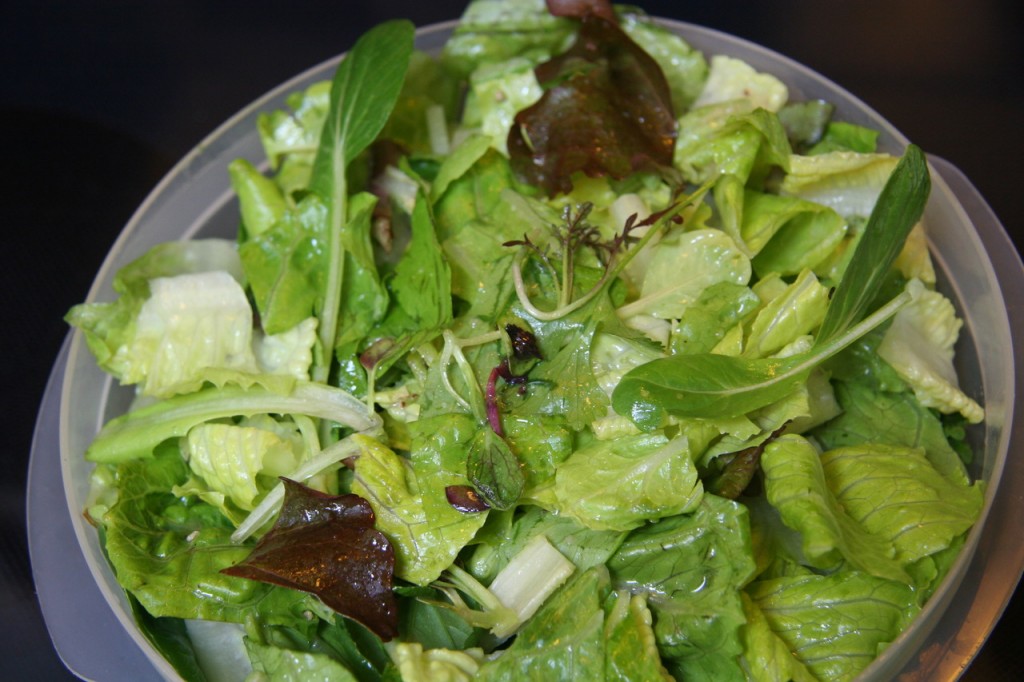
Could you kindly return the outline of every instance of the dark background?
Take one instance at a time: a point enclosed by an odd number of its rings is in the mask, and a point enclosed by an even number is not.
[[[61,679],[68,676],[53,651],[35,600],[25,534],[25,482],[32,427],[48,374],[66,332],[61,315],[83,297],[106,252],[136,207],[171,166],[226,118],[281,81],[346,49],[363,30],[384,19],[405,16],[422,25],[459,16],[464,0],[376,0],[298,0],[270,2],[47,0],[0,3],[0,218],[0,293],[4,463],[0,486],[0,654],[6,679]],[[640,3],[653,13],[705,25],[750,39],[804,63],[855,93],[923,148],[956,164],[979,187],[1019,247],[1024,241],[1022,194],[1024,142],[1024,20],[1019,0],[861,0],[857,2],[806,0],[755,3],[650,0]],[[964,679],[992,681],[1024,679],[1019,635],[1022,607],[1015,601]]]

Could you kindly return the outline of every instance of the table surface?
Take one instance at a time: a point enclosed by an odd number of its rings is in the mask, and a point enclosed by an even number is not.
[[[4,413],[15,434],[6,441],[9,474],[0,483],[0,649],[7,679],[71,679],[53,650],[35,597],[26,539],[25,487],[32,430],[49,373],[67,331],[61,319],[66,309],[83,298],[107,250],[135,208],[175,162],[225,119],[277,83],[347,48],[368,26],[401,15],[422,25],[458,16],[464,0],[424,2],[293,0],[289,3],[184,0],[127,4],[110,0],[39,0],[5,8],[6,39],[0,42],[0,125],[7,148],[2,183],[5,245],[0,273],[5,313],[3,343]],[[944,3],[904,0],[822,3],[814,0],[756,3],[730,1],[685,3],[653,0],[641,4],[652,13],[705,25],[758,42],[810,66],[862,98],[926,151],[948,159],[968,175],[993,207],[1019,248],[1024,242],[1024,204],[1021,200],[1024,105],[1024,10],[1013,0],[955,0]],[[1016,640],[1024,616],[1018,596],[963,679],[992,681],[1024,679],[1024,653]]]

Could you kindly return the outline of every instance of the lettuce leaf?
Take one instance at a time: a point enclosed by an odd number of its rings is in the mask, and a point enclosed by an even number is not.
[[[821,456],[822,467],[831,489],[847,514],[874,536],[885,539],[895,548],[896,558],[905,565],[946,549],[978,519],[983,501],[983,483],[967,486],[949,481],[933,468],[924,453],[919,449],[879,445],[859,445],[830,450]]]
[[[681,37],[654,22],[652,19],[633,7],[619,7],[620,28],[634,41],[642,46],[658,64],[665,74],[669,87],[674,110],[679,114],[690,108],[703,89],[708,76],[708,65],[703,53],[687,44]]]
[[[198,425],[190,430],[182,445],[183,454],[187,459],[190,469],[203,480],[210,489],[228,497],[234,505],[243,510],[252,511],[256,497],[263,492],[257,478],[269,463],[273,470],[272,475],[282,475],[294,469],[298,459],[292,444],[271,431],[260,428],[219,423]]]
[[[245,638],[245,645],[253,665],[253,671],[275,681],[284,682],[299,682],[303,680],[316,679],[330,680],[334,682],[357,682],[357,678],[337,660],[325,654],[287,649],[261,644],[250,638]]]
[[[614,582],[636,593],[647,593],[655,621],[655,634],[669,670],[680,679],[744,679],[737,659],[743,650],[739,632],[746,620],[738,591],[753,577],[755,569],[746,506],[706,493],[695,513],[670,517],[633,531],[608,563]]]
[[[862,382],[838,381],[835,385],[836,396],[842,408],[842,414],[811,432],[814,437],[827,450],[841,447],[874,443],[923,449],[933,467],[949,480],[965,485],[970,482],[962,460],[947,440],[941,420],[908,392],[881,392]]]
[[[165,440],[186,435],[191,428],[205,422],[232,417],[265,414],[299,414],[335,421],[361,432],[379,426],[379,417],[367,411],[365,404],[343,390],[309,382],[297,382],[286,377],[276,376],[243,375],[230,377],[236,385],[213,386],[190,394],[180,395],[133,410],[107,422],[84,454],[88,460],[98,462],[118,462],[130,459],[150,457],[157,446]],[[248,385],[238,383],[239,378],[252,380]]]
[[[674,150],[673,163],[682,173],[685,179],[695,184],[700,184],[726,174],[737,176],[742,185],[762,181],[770,168],[777,167],[788,170],[790,162],[790,146],[784,130],[776,115],[763,109],[756,109],[748,100],[733,100],[725,102],[693,108],[679,119],[679,133]]]
[[[784,523],[801,534],[803,558],[809,565],[825,571],[837,569],[845,562],[868,574],[909,584],[911,578],[902,567],[891,542],[870,532],[845,510],[843,498],[833,492],[838,488],[826,475],[817,451],[811,443],[798,436],[788,435],[775,440],[766,447],[761,462],[767,499],[778,511]],[[886,488],[873,483],[877,491],[876,501],[888,493]]]
[[[233,243],[225,240],[211,239],[168,243],[157,245],[124,267],[114,276],[113,289],[120,296],[112,302],[85,303],[74,306],[65,317],[67,322],[83,331],[87,344],[100,367],[125,383],[135,383],[147,374],[148,367],[145,360],[130,353],[138,335],[138,317],[147,300],[151,297],[150,281],[154,279],[218,272],[225,273],[238,282],[242,282],[244,278],[237,250]],[[215,279],[223,284],[224,293],[229,293],[231,287],[218,274]]]
[[[442,53],[442,63],[459,75],[467,75],[482,65],[501,62],[517,57],[527,58],[534,63],[540,63],[562,48],[574,31],[574,22],[553,16],[548,10],[543,0],[474,0],[469,3],[451,37],[446,43]]]
[[[960,412],[970,423],[980,423],[984,417],[984,410],[972,399],[959,389],[953,362],[954,349],[962,324],[951,301],[940,293],[927,289],[919,280],[912,280],[907,284],[914,300],[897,313],[878,347],[878,355],[891,365],[905,382],[910,385],[919,401],[927,407],[933,407],[944,413]]]
[[[899,159],[887,154],[846,152],[840,151],[811,156],[791,155],[787,165],[788,171],[780,187],[780,194],[797,197],[829,207],[844,217],[870,215],[882,189]]]
[[[396,576],[418,585],[426,585],[434,581],[471,539],[487,518],[487,513],[468,514],[457,511],[448,503],[445,492],[447,486],[469,484],[466,474],[466,448],[478,429],[475,419],[463,414],[448,414],[437,418],[421,419],[409,425],[413,441],[408,461],[380,443],[364,448],[355,459],[352,491],[369,501],[377,518],[376,524],[394,544],[396,555]]]
[[[919,611],[914,590],[907,585],[858,572],[842,572],[829,575],[810,574],[777,578],[755,582],[746,591],[761,610],[773,630],[816,678],[824,680],[851,680],[871,662],[885,646],[894,640],[909,624]]]
[[[846,221],[834,211],[819,204],[795,198],[766,193],[744,188],[740,179],[732,175],[722,175],[715,184],[714,195],[724,230],[735,239],[738,247],[749,257],[754,258],[754,267],[761,276],[771,273],[794,275],[804,269],[816,267],[838,246],[846,232]]]
[[[777,113],[788,101],[788,88],[776,77],[768,73],[758,72],[742,60],[724,55],[715,55],[711,58],[709,72],[703,89],[693,104],[695,108],[741,99],[747,100],[756,108],[760,108]]]
[[[760,309],[750,324],[750,331],[745,343],[743,356],[753,358],[762,358],[772,356],[801,337],[808,334],[818,327],[824,318],[829,302],[829,290],[819,282],[816,276],[810,271],[803,271],[795,281]]]
[[[629,530],[652,520],[693,511],[700,502],[703,490],[689,451],[688,441],[684,438],[667,439],[662,433],[620,437],[605,441],[598,441],[578,449],[556,469],[554,489],[558,514],[566,515],[595,530]]]
[[[774,631],[758,605],[744,592],[741,596],[747,623],[743,630],[744,652],[742,659],[744,673],[751,682],[816,682],[817,679],[794,654],[787,645]]]
[[[523,181],[540,188],[549,196],[572,191],[574,173],[623,179],[637,172],[666,173],[671,167],[677,125],[667,82],[657,62],[613,23],[593,13],[587,13],[581,18],[576,42],[566,51],[537,67],[536,76],[546,91],[535,104],[518,112],[508,138],[508,149],[512,168]]]
[[[601,566],[576,576],[549,598],[533,618],[521,628],[512,644],[497,657],[486,662],[478,671],[476,679],[485,682],[503,680],[511,682],[559,679],[603,679],[605,667],[604,614],[602,604],[609,589],[608,572]]]
[[[399,642],[392,648],[391,653],[403,682],[471,682],[484,659],[483,649],[473,648],[462,650],[454,650],[438,648],[426,649],[417,642]]]
[[[286,625],[308,634],[314,625],[301,616],[309,607],[309,596],[298,592],[225,575],[219,571],[244,559],[252,548],[230,542],[231,525],[217,510],[203,503],[188,504],[170,492],[174,486],[184,484],[188,476],[188,469],[176,447],[164,447],[151,459],[128,462],[118,466],[117,473],[120,484],[118,500],[100,520],[104,529],[105,550],[120,584],[153,616],[245,623],[255,614],[265,623]]]
[[[323,81],[312,84],[304,91],[292,93],[286,100],[287,110],[278,110],[261,114],[257,122],[257,127],[264,150],[272,168],[276,173],[274,178],[286,197],[291,196],[294,191],[308,187],[313,161],[330,104],[330,81]]]
[[[499,152],[508,155],[507,142],[517,112],[530,107],[540,99],[543,93],[534,73],[534,64],[526,58],[518,58],[496,64],[483,66],[475,70],[470,77],[472,116],[479,119],[480,132],[491,140],[491,146]]]
[[[564,556],[582,571],[604,564],[620,545],[625,536],[624,532],[592,530],[569,517],[553,514],[534,506],[525,506],[513,522],[510,514],[503,515],[491,514],[488,522],[476,536],[475,541],[479,543],[466,563],[467,569],[480,580],[488,582],[537,535],[542,535]]]
[[[620,317],[627,318],[641,313],[664,319],[676,319],[681,317],[688,306],[695,302],[707,287],[724,282],[742,286],[749,281],[751,273],[749,260],[726,233],[715,229],[701,229],[682,233],[663,239],[651,248],[651,255],[638,299],[616,310]]]
[[[630,680],[636,680],[672,682],[674,678],[663,668],[652,627],[652,615],[648,607],[646,594],[631,595],[628,591],[616,591],[609,599],[610,605],[606,605],[607,615],[605,625],[606,653],[605,680],[626,682]]]
[[[695,302],[686,308],[672,332],[670,339],[670,346],[673,353],[686,354],[708,353],[723,339],[728,330],[732,329],[752,312],[760,306],[761,302],[757,295],[745,284],[739,285],[728,282],[722,282],[708,287],[702,292]]]

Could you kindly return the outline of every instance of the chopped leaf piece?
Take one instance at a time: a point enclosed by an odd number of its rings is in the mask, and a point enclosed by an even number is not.
[[[516,457],[502,437],[489,427],[481,428],[468,446],[467,461],[467,475],[488,505],[499,510],[509,509],[518,501],[525,485],[525,476]]]
[[[246,560],[222,571],[228,575],[247,578],[313,593],[332,609],[361,623],[387,641],[397,634],[398,622],[397,606],[392,591],[394,564],[394,550],[386,537],[374,528],[374,514],[368,502],[355,495],[330,496],[284,478],[286,489],[285,500],[279,517],[273,529],[264,536]]]

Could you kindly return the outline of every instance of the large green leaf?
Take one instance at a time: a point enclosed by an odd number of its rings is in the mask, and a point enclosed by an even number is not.
[[[376,515],[378,528],[394,543],[396,558],[395,576],[419,585],[426,585],[435,580],[472,538],[487,517],[486,513],[467,514],[454,509],[447,500],[445,489],[449,486],[470,484],[466,476],[466,447],[479,428],[474,419],[465,415],[452,414],[430,419],[422,419],[412,423],[412,446],[408,461],[380,443],[363,449],[356,459],[352,491],[369,501]]]
[[[738,592],[751,578],[755,572],[746,508],[737,503],[705,493],[701,504],[694,513],[667,518],[633,531],[608,563],[614,582],[635,592],[646,591],[655,619],[655,631],[662,654],[670,660],[668,669],[681,672],[684,679],[744,679],[737,658],[743,652],[739,631],[746,620]]]
[[[773,630],[819,680],[851,680],[877,656],[880,649],[893,641],[918,613],[914,590],[907,585],[858,572],[842,572],[829,575],[805,575],[784,577],[755,582],[746,590],[759,607]]]

